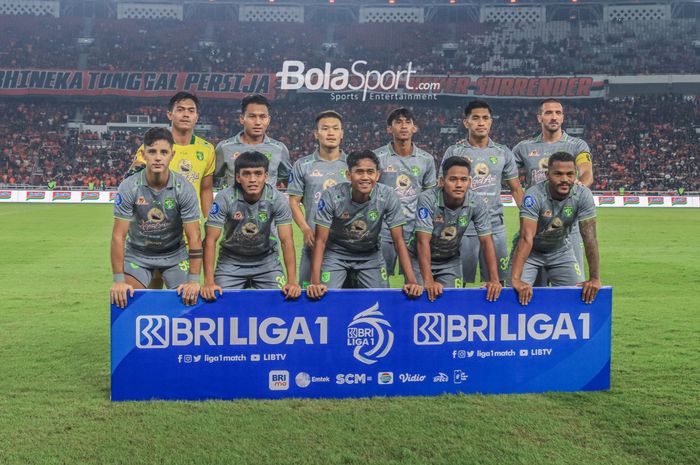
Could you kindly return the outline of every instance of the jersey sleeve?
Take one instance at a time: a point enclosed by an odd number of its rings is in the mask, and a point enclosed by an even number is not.
[[[388,228],[391,229],[405,224],[406,220],[403,214],[403,208],[400,200],[393,190],[387,188],[387,191],[385,199],[385,221]]]
[[[528,189],[525,194],[523,201],[520,207],[520,218],[527,218],[538,222],[541,205],[541,200],[536,194],[533,189]]]
[[[426,163],[427,167],[423,180],[423,187],[422,185],[423,190],[431,189],[436,186],[436,172],[435,163],[431,154],[429,159],[426,159]]]
[[[435,195],[433,191],[428,192],[424,192],[420,194],[417,201],[415,225],[415,230],[421,232],[432,234],[434,227],[433,219],[434,215],[434,201]]]
[[[178,202],[180,205],[180,213],[183,223],[198,222],[201,215],[197,194],[192,184],[188,182],[183,182],[178,193]]]
[[[304,196],[305,182],[304,175],[303,177],[302,159],[296,161],[292,168],[292,170],[289,176],[289,180],[287,192],[291,195],[302,197]]]
[[[209,145],[207,148],[206,154],[205,156],[207,160],[207,164],[205,169],[204,176],[209,176],[214,174],[216,166],[216,155],[213,146]]]
[[[117,193],[114,200],[114,205],[113,214],[114,218],[117,218],[129,221],[133,220],[133,208],[135,201],[135,193],[130,182],[128,183],[124,182],[119,185]]]
[[[227,218],[229,214],[229,208],[228,189],[224,189],[218,193],[215,197],[208,215],[206,225],[207,226],[215,227],[221,229],[224,227]]]
[[[218,178],[225,176],[225,169],[226,163],[225,156],[225,152],[222,145],[222,141],[215,147],[215,163],[214,176]]]
[[[334,189],[330,188],[324,191],[318,203],[317,210],[314,218],[315,224],[326,228],[330,228],[332,224],[335,209],[333,201],[333,197],[331,193]]]
[[[273,199],[272,211],[275,222],[277,226],[291,224],[292,222],[292,215],[291,210],[285,196],[277,191],[275,191],[275,195]]]
[[[579,197],[578,218],[579,222],[587,220],[596,217],[596,209],[594,199],[592,194],[590,190],[586,188],[587,189],[581,189],[582,191]]]
[[[576,145],[575,150],[575,162],[576,166],[585,163],[592,163],[592,158],[588,144],[584,141],[579,139]]]
[[[454,145],[449,147],[448,148],[445,152],[441,161],[438,173],[439,177],[444,175],[443,170],[443,168],[445,161],[455,155],[454,152]]]
[[[492,234],[491,224],[491,220],[488,208],[481,202],[475,202],[472,211],[472,220],[478,236],[484,236]]]
[[[284,145],[282,145],[281,157],[281,161],[278,170],[278,181],[281,179],[288,181],[289,177],[292,172],[292,164],[288,148]]]
[[[503,180],[507,181],[513,179],[518,178],[519,174],[514,154],[508,148],[504,147],[504,155],[505,161],[503,173]]]
[[[525,146],[524,142],[520,142],[514,147],[512,151],[515,162],[518,168],[525,168],[524,157]]]

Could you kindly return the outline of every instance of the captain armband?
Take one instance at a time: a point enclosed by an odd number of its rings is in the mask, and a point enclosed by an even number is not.
[[[575,163],[577,166],[584,163],[592,163],[592,158],[590,153],[588,152],[582,152],[577,155],[575,159]]]

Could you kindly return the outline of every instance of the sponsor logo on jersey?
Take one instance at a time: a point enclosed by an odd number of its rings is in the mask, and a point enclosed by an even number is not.
[[[526,195],[523,201],[523,205],[526,207],[530,208],[534,206],[535,205],[535,201],[533,197],[529,195]]]
[[[233,217],[235,221],[236,220],[242,220],[243,218],[243,213],[239,211],[236,211]]]
[[[212,205],[211,209],[210,207],[209,215],[214,215],[218,214],[220,210],[220,205],[219,207],[218,203],[214,202]]]
[[[310,174],[311,177],[319,177],[323,176],[321,172],[317,169],[314,169]]]

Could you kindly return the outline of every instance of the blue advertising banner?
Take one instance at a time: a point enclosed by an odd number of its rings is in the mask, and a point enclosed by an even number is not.
[[[332,290],[319,301],[308,300],[304,294],[296,301],[285,301],[280,291],[227,291],[215,302],[185,307],[174,291],[137,291],[126,309],[111,307],[111,392],[113,401],[161,399],[184,400],[297,397],[324,398],[413,395],[437,395],[445,393],[531,393],[549,391],[605,390],[610,386],[612,288],[603,288],[592,305],[581,303],[581,288],[536,289],[531,304],[521,307],[514,291],[508,287],[497,302],[486,302],[484,289],[448,289],[436,302],[430,303],[425,296],[411,301],[399,290]]]

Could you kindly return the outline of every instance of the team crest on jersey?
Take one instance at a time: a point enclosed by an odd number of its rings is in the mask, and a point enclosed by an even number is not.
[[[266,212],[259,212],[258,215],[258,221],[262,222],[263,223],[267,221],[268,220],[268,216]]]
[[[396,170],[393,165],[391,165],[391,164],[387,166],[385,170],[387,173],[391,173],[396,172]]]
[[[573,207],[569,206],[565,206],[563,210],[563,213],[565,217],[571,217],[573,214]]]
[[[147,203],[144,197],[143,196],[139,196],[136,202],[136,205],[140,206],[147,205]]]
[[[174,208],[175,206],[175,199],[173,198],[166,198],[164,202],[164,205],[166,209],[170,210]]]
[[[252,237],[256,235],[259,231],[258,226],[254,223],[246,223],[241,229],[241,230],[244,235],[248,237]]]
[[[466,227],[468,224],[468,218],[465,216],[460,216],[458,220],[458,223],[460,227]]]
[[[368,219],[371,221],[376,221],[379,217],[378,211],[374,210],[372,210],[368,212]]]
[[[321,177],[322,175],[322,174],[318,169],[314,169],[310,174],[311,177]]]
[[[202,161],[204,159],[204,155],[203,152],[199,151],[197,151],[196,154],[196,158],[200,161]]]
[[[233,217],[234,220],[239,220],[239,221],[243,219],[243,213],[239,211],[236,211]]]
[[[530,157],[537,157],[539,156],[539,152],[535,149],[531,150],[528,155]]]
[[[348,170],[344,168],[341,168],[339,172],[341,177],[346,177],[347,175]]]
[[[184,174],[185,173],[189,173],[192,169],[192,163],[188,160],[182,159],[179,163],[179,171]]]
[[[410,169],[412,174],[415,176],[419,176],[421,174],[421,170],[420,167],[416,166],[412,166]]]
[[[327,179],[323,184],[323,189],[325,190],[337,184],[336,180],[332,179]]]
[[[406,175],[403,174],[398,176],[396,182],[396,186],[399,188],[406,188],[410,187],[412,183],[410,178]]]
[[[494,156],[490,156],[492,157],[489,157],[489,161],[494,165],[498,163],[498,157]]]
[[[450,241],[455,239],[457,235],[457,229],[453,226],[449,226],[445,228],[444,229],[441,234],[441,237],[443,240]]]
[[[164,221],[165,217],[164,212],[157,208],[153,208],[147,213],[148,222],[153,223],[160,223]]]
[[[272,153],[270,152],[263,152],[263,156],[264,154],[267,158],[269,162],[270,161],[272,160]]]

